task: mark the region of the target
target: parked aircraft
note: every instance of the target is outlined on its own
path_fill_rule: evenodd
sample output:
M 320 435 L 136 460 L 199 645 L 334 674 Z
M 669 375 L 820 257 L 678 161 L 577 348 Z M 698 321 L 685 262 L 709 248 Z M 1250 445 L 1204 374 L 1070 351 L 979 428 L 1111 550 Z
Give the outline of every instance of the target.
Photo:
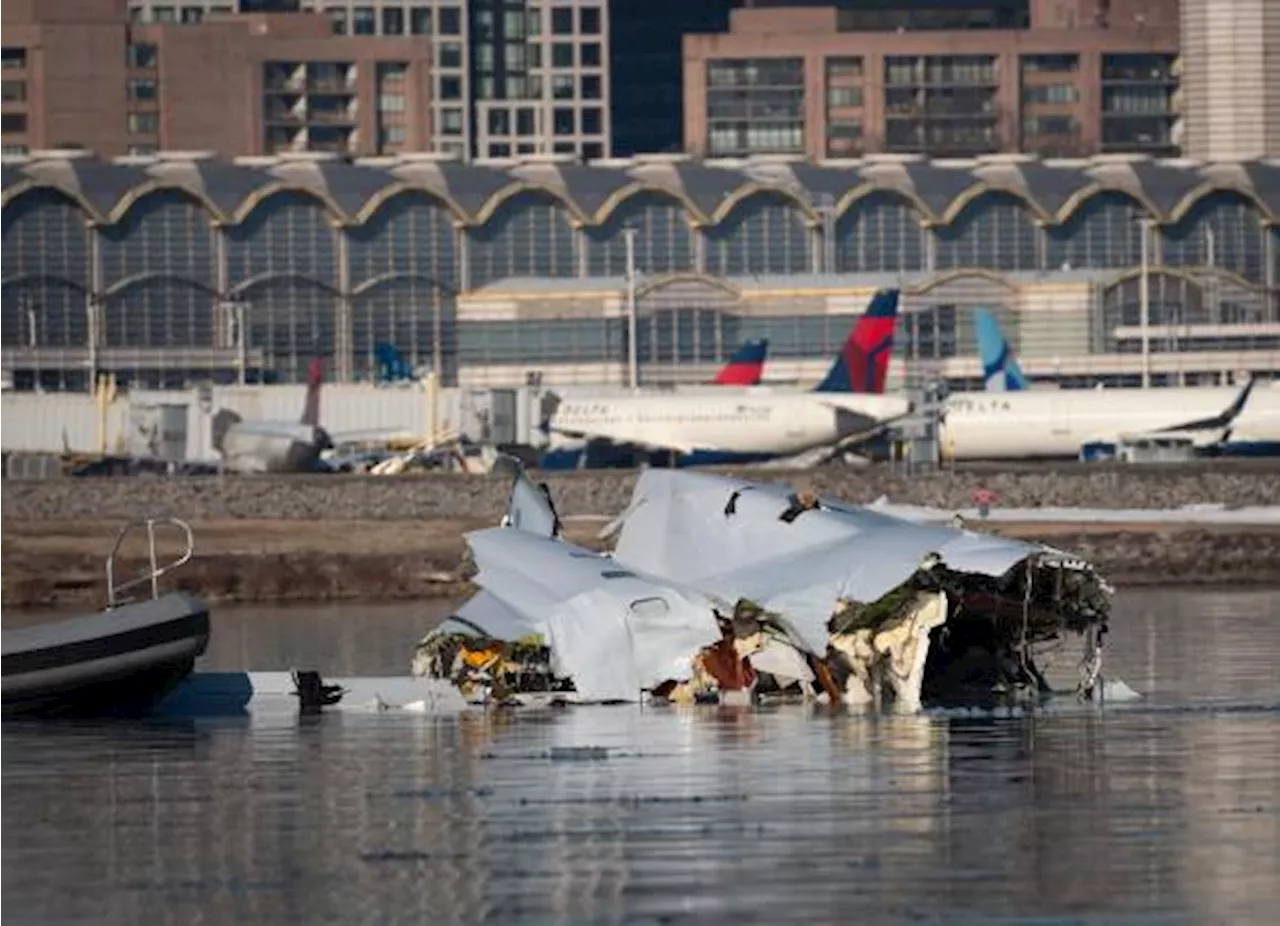
M 1028 383 L 1013 355 L 1012 349 L 1004 335 L 994 314 L 986 308 L 977 308 L 974 314 L 974 324 L 985 389 L 989 391 L 1019 391 L 1028 389 Z
M 957 460 L 1000 459 L 1080 458 L 1083 448 L 1158 438 L 1185 438 L 1201 453 L 1220 455 L 1269 455 L 1280 453 L 1280 389 L 1265 385 L 1255 389 L 1253 378 L 1243 388 L 1219 387 L 1070 389 L 1038 391 L 954 393 L 946 399 L 939 431 L 943 457 Z
M 637 395 L 552 402 L 544 427 L 553 442 L 541 462 L 544 469 L 573 468 L 583 463 L 583 447 L 563 448 L 564 439 L 600 443 L 618 452 L 616 462 L 632 463 L 637 456 L 668 455 L 676 466 L 766 461 L 863 439 L 881 431 L 886 423 L 908 414 L 911 405 L 905 397 L 883 395 L 899 301 L 898 290 L 877 291 L 821 383 L 810 392 L 778 392 L 766 390 L 736 390 L 701 394 Z
M 315 358 L 309 367 L 306 394 L 302 415 L 298 421 L 246 420 L 230 409 L 221 409 L 213 417 L 211 424 L 212 444 L 221 457 L 223 467 L 230 471 L 246 473 L 318 471 L 325 472 L 331 469 L 319 458 L 322 452 L 335 446 L 335 439 L 319 424 L 320 396 L 323 374 L 321 359 Z M 345 439 L 368 438 L 372 432 L 362 432 L 358 435 L 338 435 Z

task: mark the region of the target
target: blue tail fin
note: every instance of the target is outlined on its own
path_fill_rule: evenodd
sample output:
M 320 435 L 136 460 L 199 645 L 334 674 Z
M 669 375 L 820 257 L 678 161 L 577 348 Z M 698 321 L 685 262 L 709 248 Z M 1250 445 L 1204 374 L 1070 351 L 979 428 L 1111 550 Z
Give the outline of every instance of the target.
M 848 338 L 825 377 L 813 391 L 818 392 L 834 392 L 883 394 L 887 372 L 892 353 L 899 301 L 899 290 L 886 288 L 875 293 L 863 315 L 859 317 Z
M 1011 347 L 1005 337 L 994 314 L 985 308 L 977 308 L 974 314 L 975 331 L 985 390 L 993 391 L 1020 391 L 1028 388 L 1026 379 L 1013 356 Z
M 394 382 L 415 379 L 415 372 L 411 364 L 406 361 L 398 350 L 392 344 L 385 342 L 378 342 L 374 347 L 374 354 L 378 365 L 377 382 Z

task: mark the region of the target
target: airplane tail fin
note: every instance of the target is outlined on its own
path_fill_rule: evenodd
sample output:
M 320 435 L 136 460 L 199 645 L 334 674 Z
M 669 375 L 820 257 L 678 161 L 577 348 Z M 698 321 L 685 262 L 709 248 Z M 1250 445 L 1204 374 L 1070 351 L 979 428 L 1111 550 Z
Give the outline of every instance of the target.
M 225 436 L 230 427 L 242 420 L 240 415 L 230 409 L 221 409 L 213 417 L 211 423 L 211 439 L 214 449 L 220 453 L 223 452 Z
M 308 378 L 304 408 L 300 422 L 301 424 L 315 426 L 319 424 L 320 404 L 320 395 L 323 378 L 323 361 L 318 355 L 311 362 L 308 372 Z
M 899 289 L 885 289 L 876 292 L 863 315 L 859 318 L 833 364 L 814 392 L 843 392 L 883 394 L 889 364 L 892 354 L 894 334 L 900 299 Z
M 1020 391 L 1028 388 L 1026 379 L 1013 356 L 1012 349 L 1004 335 L 994 314 L 986 308 L 977 308 L 974 314 L 974 324 L 985 389 L 991 391 Z
M 714 379 L 712 383 L 720 385 L 752 386 L 760 384 L 767 354 L 768 339 L 758 339 L 745 341 Z
M 535 484 L 528 476 L 520 460 L 510 455 L 503 454 L 498 457 L 493 466 L 493 473 L 513 479 L 506 513 L 503 519 L 503 525 L 544 537 L 553 538 L 560 534 L 562 525 L 554 506 L 549 489 L 545 483 Z
M 406 361 L 401 353 L 393 344 L 386 342 L 379 342 L 374 345 L 374 355 L 378 365 L 377 378 L 379 382 L 394 382 L 415 379 L 415 372 L 411 364 Z

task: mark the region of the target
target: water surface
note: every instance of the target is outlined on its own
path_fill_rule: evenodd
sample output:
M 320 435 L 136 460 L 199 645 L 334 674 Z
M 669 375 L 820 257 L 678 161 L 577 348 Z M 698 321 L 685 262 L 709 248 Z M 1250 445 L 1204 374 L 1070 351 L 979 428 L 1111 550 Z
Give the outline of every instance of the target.
M 5 722 L 3 729 L 3 903 L 11 921 L 53 923 L 581 923 L 640 922 L 1275 923 L 1280 900 L 1280 594 L 1197 591 L 1121 592 L 1106 667 L 1149 696 L 1140 704 L 1016 717 L 880 717 L 792 705 L 761 709 L 597 707 L 437 718 L 393 714 L 292 720 L 114 724 Z M 222 610 L 203 667 L 277 669 L 308 665 L 330 675 L 404 672 L 412 644 L 439 616 L 439 606 L 419 605 Z

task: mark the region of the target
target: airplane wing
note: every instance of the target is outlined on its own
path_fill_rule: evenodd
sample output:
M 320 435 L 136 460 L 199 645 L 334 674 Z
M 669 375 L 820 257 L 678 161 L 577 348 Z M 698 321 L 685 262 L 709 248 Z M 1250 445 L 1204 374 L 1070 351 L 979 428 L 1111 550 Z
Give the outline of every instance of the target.
M 1256 377 L 1251 377 L 1229 406 L 1217 414 L 1212 416 L 1139 432 L 1111 433 L 1093 435 L 1089 440 L 1081 443 L 1110 442 L 1166 437 L 1180 437 L 1188 439 L 1195 448 L 1211 447 L 1229 439 L 1236 419 L 1245 407 L 1256 382 Z

